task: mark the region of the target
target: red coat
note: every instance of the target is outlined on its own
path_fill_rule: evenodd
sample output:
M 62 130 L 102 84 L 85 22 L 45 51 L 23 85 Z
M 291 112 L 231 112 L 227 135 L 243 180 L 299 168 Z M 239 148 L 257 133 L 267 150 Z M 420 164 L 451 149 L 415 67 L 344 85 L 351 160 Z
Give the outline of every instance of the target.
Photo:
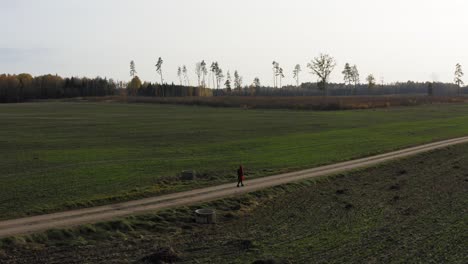
M 240 179 L 242 179 L 244 175 L 244 171 L 242 166 L 241 165 L 237 171 L 238 175 L 239 180 Z

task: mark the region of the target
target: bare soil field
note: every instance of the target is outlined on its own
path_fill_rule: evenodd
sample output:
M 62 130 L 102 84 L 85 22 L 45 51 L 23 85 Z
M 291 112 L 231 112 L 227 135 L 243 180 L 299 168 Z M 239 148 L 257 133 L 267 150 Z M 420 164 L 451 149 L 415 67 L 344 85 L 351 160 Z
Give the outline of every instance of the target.
M 85 100 L 90 101 L 113 102 L 144 103 L 173 104 L 209 106 L 214 107 L 239 107 L 249 109 L 284 109 L 307 110 L 321 110 L 325 111 L 338 110 L 367 109 L 396 107 L 401 106 L 411 106 L 433 104 L 466 103 L 467 99 L 463 97 L 446 97 L 436 96 L 432 97 L 424 96 L 330 96 L 326 97 L 314 96 L 282 97 L 232 96 L 200 97 L 138 97 L 116 96 L 111 96 L 107 97 L 99 97 L 64 99 L 66 101 L 76 101 Z

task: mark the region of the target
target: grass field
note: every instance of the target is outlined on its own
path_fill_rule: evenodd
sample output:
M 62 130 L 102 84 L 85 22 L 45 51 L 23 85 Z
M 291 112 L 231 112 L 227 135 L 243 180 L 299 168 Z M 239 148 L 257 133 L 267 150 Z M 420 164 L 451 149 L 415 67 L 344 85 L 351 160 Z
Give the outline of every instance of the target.
M 324 112 L 281 110 L 253 110 L 145 104 L 89 103 L 53 103 L 0 104 L 0 218 L 8 218 L 134 198 L 182 190 L 235 180 L 235 168 L 241 162 L 245 165 L 249 178 L 257 177 L 315 166 L 387 151 L 412 145 L 468 134 L 468 105 L 431 105 L 402 108 Z M 177 179 L 177 173 L 187 169 L 194 169 L 201 174 L 200 180 L 184 182 Z
M 92 225 L 63 230 L 50 230 L 44 233 L 23 237 L 0 240 L 0 259 L 5 263 L 136 263 L 144 258 L 158 264 L 157 260 L 176 260 L 181 263 L 466 263 L 468 238 L 466 233 L 468 219 L 468 145 L 464 144 L 356 171 L 272 188 L 239 197 L 220 200 L 197 206 L 174 209 Z M 201 207 L 216 208 L 219 222 L 210 226 L 194 224 L 193 209 Z

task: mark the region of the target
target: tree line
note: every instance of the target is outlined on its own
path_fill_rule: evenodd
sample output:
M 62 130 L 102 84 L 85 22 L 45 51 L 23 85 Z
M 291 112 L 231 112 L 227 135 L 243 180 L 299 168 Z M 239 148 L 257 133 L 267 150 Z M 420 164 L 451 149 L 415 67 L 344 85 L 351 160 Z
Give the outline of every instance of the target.
M 26 73 L 20 74 L 0 74 L 0 103 L 12 103 L 43 99 L 54 99 L 80 97 L 94 97 L 116 95 L 145 96 L 171 97 L 174 96 L 213 96 L 212 89 L 171 84 L 159 84 L 146 82 L 142 83 L 140 79 L 136 76 L 128 83 L 115 81 L 112 79 L 98 77 L 94 78 L 78 77 L 62 78 L 61 76 L 48 74 L 34 77 Z
M 408 83 L 399 83 L 384 85 L 382 80 L 381 86 L 377 85 L 377 80 L 373 74 L 368 74 L 365 78 L 365 83 L 361 83 L 360 74 L 357 65 L 352 65 L 347 62 L 341 72 L 343 76 L 343 85 L 337 84 L 331 85 L 332 92 L 329 91 L 329 79 L 337 64 L 335 59 L 331 56 L 327 54 L 321 54 L 308 62 L 307 67 L 312 75 L 317 77 L 317 82 L 313 83 L 322 95 L 334 94 L 347 95 L 370 94 L 385 94 L 397 91 L 407 93 L 420 92 L 424 90 L 430 95 L 434 94 L 433 90 L 436 83 L 418 83 L 418 86 L 425 87 L 417 89 L 409 88 Z M 268 91 L 267 94 L 271 94 L 286 93 L 290 94 L 292 90 L 300 90 L 304 93 L 303 89 L 313 90 L 310 83 L 305 85 L 300 82 L 300 75 L 302 68 L 300 64 L 295 64 L 292 74 L 298 89 L 293 89 L 292 85 L 283 86 L 282 81 L 285 77 L 285 71 L 278 61 L 272 61 L 273 81 L 273 87 L 266 87 L 262 86 L 258 77 L 255 77 L 250 85 L 244 85 L 242 77 L 236 69 L 234 72 L 234 80 L 228 70 L 225 75 L 218 62 L 212 62 L 209 68 L 205 60 L 195 63 L 195 73 L 197 77 L 197 87 L 202 88 L 214 88 L 213 95 L 248 94 L 258 94 L 258 90 L 266 91 L 270 88 L 280 89 L 287 88 L 282 91 Z M 191 86 L 187 65 L 182 65 L 177 68 L 177 74 L 180 86 Z M 454 80 L 454 84 L 458 87 L 456 94 L 460 95 L 462 93 L 461 89 L 464 84 L 462 78 L 464 75 L 461 64 L 457 63 L 455 67 Z M 163 59 L 159 57 L 156 64 L 156 71 L 161 77 L 161 85 L 165 85 L 162 75 L 162 71 Z M 132 82 L 135 77 L 135 64 L 132 60 L 130 64 Z M 438 83 L 436 87 L 451 87 L 451 84 L 445 84 Z M 374 88 L 381 88 L 386 87 L 385 91 L 381 90 L 377 93 Z M 452 94 L 451 89 L 442 92 L 445 94 Z M 220 87 L 223 82 L 225 87 Z M 368 89 L 363 89 L 364 84 Z M 301 92 L 293 92 L 296 95 Z
M 289 85 L 278 88 L 262 86 L 257 77 L 251 85 L 243 86 L 241 77 L 235 73 L 235 84 L 232 88 L 214 89 L 192 86 L 173 84 L 166 84 L 143 82 L 136 75 L 130 83 L 117 82 L 103 78 L 62 78 L 56 75 L 46 75 L 33 77 L 29 74 L 10 75 L 2 74 L 0 78 L 0 103 L 17 102 L 39 99 L 68 98 L 76 97 L 97 96 L 117 95 L 161 97 L 208 96 L 322 96 L 323 92 L 319 87 L 321 83 L 302 83 L 298 86 Z M 327 83 L 327 92 L 328 96 L 371 95 L 381 95 L 404 94 L 412 95 L 423 94 L 438 96 L 453 96 L 461 93 L 458 83 L 420 82 L 413 82 L 409 81 L 390 84 L 375 84 L 371 87 L 367 84 Z
M 111 79 L 98 77 L 94 78 L 81 78 L 75 77 L 67 78 L 63 78 L 57 75 L 51 75 L 51 74 L 33 77 L 32 75 L 25 73 L 16 75 L 0 74 L 0 102 L 4 103 L 15 102 L 20 102 L 29 100 L 44 99 L 66 98 L 92 96 L 100 96 L 115 95 L 118 89 L 123 87 L 123 83 L 116 82 Z
M 375 84 L 369 87 L 369 84 L 359 84 L 350 86 L 343 83 L 327 83 L 327 96 L 368 96 L 391 95 L 417 95 L 440 96 L 453 96 L 461 94 L 468 94 L 465 90 L 460 91 L 459 86 L 453 83 L 429 82 L 417 82 L 410 81 L 406 82 L 400 82 L 389 84 Z M 224 96 L 228 95 L 239 96 L 323 96 L 324 92 L 319 87 L 320 83 L 314 83 L 309 82 L 302 83 L 298 86 L 288 85 L 281 88 L 265 87 L 253 87 L 255 86 L 244 87 L 240 90 L 235 90 L 228 94 L 225 90 L 213 90 L 213 96 Z

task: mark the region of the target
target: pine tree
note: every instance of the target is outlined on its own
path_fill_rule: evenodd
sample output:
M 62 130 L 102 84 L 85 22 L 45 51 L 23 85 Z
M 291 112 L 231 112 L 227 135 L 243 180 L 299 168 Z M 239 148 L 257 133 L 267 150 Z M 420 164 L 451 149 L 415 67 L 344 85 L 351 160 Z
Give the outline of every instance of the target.
M 161 57 L 159 57 L 157 62 L 155 66 L 156 66 L 156 72 L 160 75 L 161 79 L 161 85 L 163 84 L 163 80 L 162 67 L 163 61 Z
M 232 81 L 231 78 L 229 70 L 228 72 L 227 70 L 225 85 L 226 88 L 228 93 L 232 92 L 231 91 L 231 85 Z
M 352 73 L 351 77 L 352 81 L 354 84 L 354 94 L 356 94 L 357 83 L 358 85 L 360 81 L 360 76 L 356 65 L 353 65 L 351 68 L 351 73 Z
M 236 88 L 237 90 L 238 88 L 239 94 L 241 94 L 242 88 L 242 77 L 239 75 L 237 69 L 234 74 L 234 84 Z
M 135 64 L 136 63 L 132 60 L 131 59 L 130 66 L 130 75 L 132 78 L 135 77 L 136 73 L 137 75 Z
M 352 81 L 352 69 L 349 63 L 346 63 L 343 71 L 342 72 L 343 76 L 344 74 L 344 82 L 346 85 L 350 85 Z
M 461 86 L 465 84 L 464 83 L 462 79 L 461 79 L 464 75 L 461 64 L 457 63 L 456 66 L 455 76 L 454 81 L 456 85 L 457 83 L 458 89 L 458 95 L 462 94 L 461 93 Z

